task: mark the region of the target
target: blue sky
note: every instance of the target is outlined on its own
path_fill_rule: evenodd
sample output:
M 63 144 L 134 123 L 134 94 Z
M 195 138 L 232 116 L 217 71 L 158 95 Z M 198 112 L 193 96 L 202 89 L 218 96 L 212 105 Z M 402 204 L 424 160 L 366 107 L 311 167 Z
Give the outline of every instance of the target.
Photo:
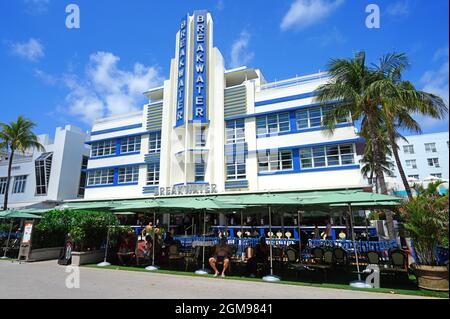
M 356 51 L 366 50 L 369 60 L 375 62 L 382 54 L 393 51 L 407 52 L 412 65 L 404 77 L 414 82 L 418 88 L 439 94 L 448 101 L 449 22 L 448 13 L 449 0 L 262 0 L 171 0 L 159 1 L 137 0 L 130 1 L 118 0 L 0 0 L 0 121 L 11 121 L 22 113 L 37 123 L 36 133 L 53 133 L 55 127 L 73 123 L 87 131 L 95 117 L 121 113 L 140 109 L 145 100 L 141 93 L 150 87 L 160 85 L 168 76 L 170 58 L 174 56 L 175 37 L 181 17 L 198 9 L 207 9 L 214 17 L 214 45 L 220 49 L 225 58 L 227 67 L 245 65 L 261 69 L 268 81 L 279 80 L 324 70 L 330 58 L 349 57 Z M 365 25 L 367 4 L 376 3 L 381 8 L 381 25 L 379 29 L 368 29 Z M 69 29 L 65 27 L 66 5 L 76 3 L 80 9 L 80 29 Z M 448 131 L 448 120 L 442 121 L 420 118 L 424 132 Z

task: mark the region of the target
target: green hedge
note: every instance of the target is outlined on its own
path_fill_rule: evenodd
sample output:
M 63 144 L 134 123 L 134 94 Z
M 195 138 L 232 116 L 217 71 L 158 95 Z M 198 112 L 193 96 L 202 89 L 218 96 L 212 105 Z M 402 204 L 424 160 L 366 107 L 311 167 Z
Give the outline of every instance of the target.
M 33 248 L 47 248 L 63 246 L 66 238 L 66 235 L 70 233 L 72 239 L 76 250 L 84 251 L 98 249 L 105 240 L 108 226 L 116 226 L 120 223 L 114 214 L 110 212 L 91 211 L 83 210 L 54 210 L 45 213 L 43 217 L 35 227 L 33 233 Z

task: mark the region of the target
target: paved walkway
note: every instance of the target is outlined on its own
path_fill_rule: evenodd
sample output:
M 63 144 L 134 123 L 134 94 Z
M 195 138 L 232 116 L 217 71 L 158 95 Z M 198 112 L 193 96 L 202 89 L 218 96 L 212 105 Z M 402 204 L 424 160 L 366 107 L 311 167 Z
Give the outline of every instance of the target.
M 209 298 L 219 298 L 223 299 L 234 298 L 240 299 L 245 298 L 257 299 L 274 298 L 284 299 L 301 298 L 328 299 L 345 298 L 362 299 L 397 298 L 419 298 L 417 297 L 389 294 L 372 293 L 356 291 L 297 286 L 234 280 L 226 280 L 209 277 L 195 277 L 164 274 L 78 267 L 80 274 L 80 288 L 68 289 L 65 281 L 74 282 L 66 279 L 72 274 L 66 272 L 67 267 L 57 265 L 56 261 L 52 261 L 24 264 L 8 261 L 0 261 L 0 298 L 118 298 L 177 299 L 192 298 L 196 299 Z

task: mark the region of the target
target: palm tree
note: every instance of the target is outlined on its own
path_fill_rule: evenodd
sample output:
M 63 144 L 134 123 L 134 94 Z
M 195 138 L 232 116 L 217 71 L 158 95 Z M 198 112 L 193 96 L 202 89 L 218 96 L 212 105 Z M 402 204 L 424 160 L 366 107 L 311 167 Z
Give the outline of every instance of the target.
M 383 118 L 381 110 L 381 100 L 378 87 L 380 76 L 374 69 L 366 65 L 366 55 L 364 50 L 355 54 L 354 58 L 344 59 L 332 59 L 327 68 L 331 78 L 329 82 L 320 86 L 317 90 L 316 100 L 322 103 L 328 103 L 333 102 L 334 106 L 323 119 L 323 124 L 327 127 L 328 131 L 332 134 L 339 119 L 346 117 L 350 114 L 353 121 L 360 121 L 361 125 L 361 131 L 366 138 L 366 148 L 370 148 L 372 155 L 373 171 L 376 176 L 379 187 L 382 194 L 387 194 L 387 189 L 383 169 L 383 161 L 386 157 L 385 151 L 383 145 Z M 389 238 L 394 239 L 395 235 L 394 231 L 393 214 L 391 211 L 386 211 L 386 220 Z
M 361 171 L 364 177 L 371 181 L 372 185 L 375 185 L 376 191 L 378 194 L 378 183 L 377 178 L 375 174 L 375 165 L 373 157 L 373 154 L 370 143 L 368 143 L 364 150 L 364 153 L 360 162 L 363 164 Z M 383 134 L 383 151 L 384 157 L 381 163 L 382 172 L 388 176 L 392 176 L 393 174 L 394 165 L 390 158 L 392 154 L 387 136 L 387 134 Z M 364 136 L 364 134 L 360 131 L 359 135 L 367 140 L 369 138 Z
M 401 163 L 398 152 L 398 146 L 396 141 L 400 138 L 405 139 L 398 130 L 404 129 L 421 134 L 421 129 L 419 123 L 413 118 L 412 114 L 419 114 L 428 116 L 438 119 L 442 119 L 447 114 L 448 109 L 444 101 L 438 96 L 425 92 L 416 89 L 412 83 L 408 81 L 402 80 L 402 71 L 406 69 L 410 64 L 406 55 L 402 53 L 391 53 L 382 57 L 374 69 L 380 75 L 377 81 L 376 89 L 380 98 L 382 106 L 382 114 L 393 155 L 401 178 L 409 200 L 412 200 L 412 193 Z
M 379 76 L 366 64 L 366 58 L 364 50 L 355 54 L 354 58 L 346 59 L 332 59 L 327 68 L 331 78 L 329 82 L 320 86 L 317 90 L 316 100 L 323 103 L 327 103 L 334 102 L 335 106 L 326 115 L 323 120 L 323 124 L 327 127 L 329 132 L 333 133 L 338 120 L 351 114 L 352 120 L 361 122 L 361 131 L 364 131 L 373 154 L 374 173 L 377 177 L 380 187 L 381 193 L 388 194 L 381 164 L 384 157 L 382 144 L 383 138 L 380 128 L 383 123 L 379 96 L 374 93 L 374 86 Z
M 20 115 L 15 122 L 11 122 L 8 124 L 4 123 L 0 123 L 0 149 L 5 149 L 9 154 L 9 158 L 6 187 L 4 197 L 3 210 L 7 210 L 8 204 L 10 180 L 11 178 L 11 172 L 14 154 L 18 151 L 23 153 L 31 149 L 44 150 L 44 147 L 39 142 L 36 135 L 31 130 L 36 126 L 33 122 Z

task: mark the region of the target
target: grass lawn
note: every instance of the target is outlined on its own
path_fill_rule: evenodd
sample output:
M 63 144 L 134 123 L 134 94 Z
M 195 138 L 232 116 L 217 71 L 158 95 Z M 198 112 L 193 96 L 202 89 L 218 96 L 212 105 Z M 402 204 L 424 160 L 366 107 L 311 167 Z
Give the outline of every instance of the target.
M 327 283 L 323 283 L 323 276 L 316 274 L 304 276 L 300 273 L 300 280 L 295 280 L 288 277 L 284 278 L 279 283 L 267 283 L 258 278 L 253 278 L 241 276 L 228 276 L 224 278 L 218 278 L 224 280 L 235 280 L 261 282 L 268 284 L 284 284 L 326 288 L 343 289 L 370 292 L 374 292 L 392 294 L 398 294 L 444 298 L 449 298 L 448 292 L 438 292 L 426 290 L 418 288 L 415 282 L 415 277 L 411 275 L 407 280 L 406 276 L 403 278 L 389 278 L 381 277 L 381 288 L 367 289 L 361 289 L 350 287 L 349 282 L 357 279 L 357 275 L 349 273 L 329 274 Z M 128 271 L 147 272 L 143 267 L 137 267 L 119 266 L 113 265 L 105 267 L 98 267 L 94 264 L 88 264 L 81 267 L 99 268 Z M 160 269 L 154 273 L 158 273 L 184 276 L 203 277 L 204 276 L 189 272 L 164 269 Z

